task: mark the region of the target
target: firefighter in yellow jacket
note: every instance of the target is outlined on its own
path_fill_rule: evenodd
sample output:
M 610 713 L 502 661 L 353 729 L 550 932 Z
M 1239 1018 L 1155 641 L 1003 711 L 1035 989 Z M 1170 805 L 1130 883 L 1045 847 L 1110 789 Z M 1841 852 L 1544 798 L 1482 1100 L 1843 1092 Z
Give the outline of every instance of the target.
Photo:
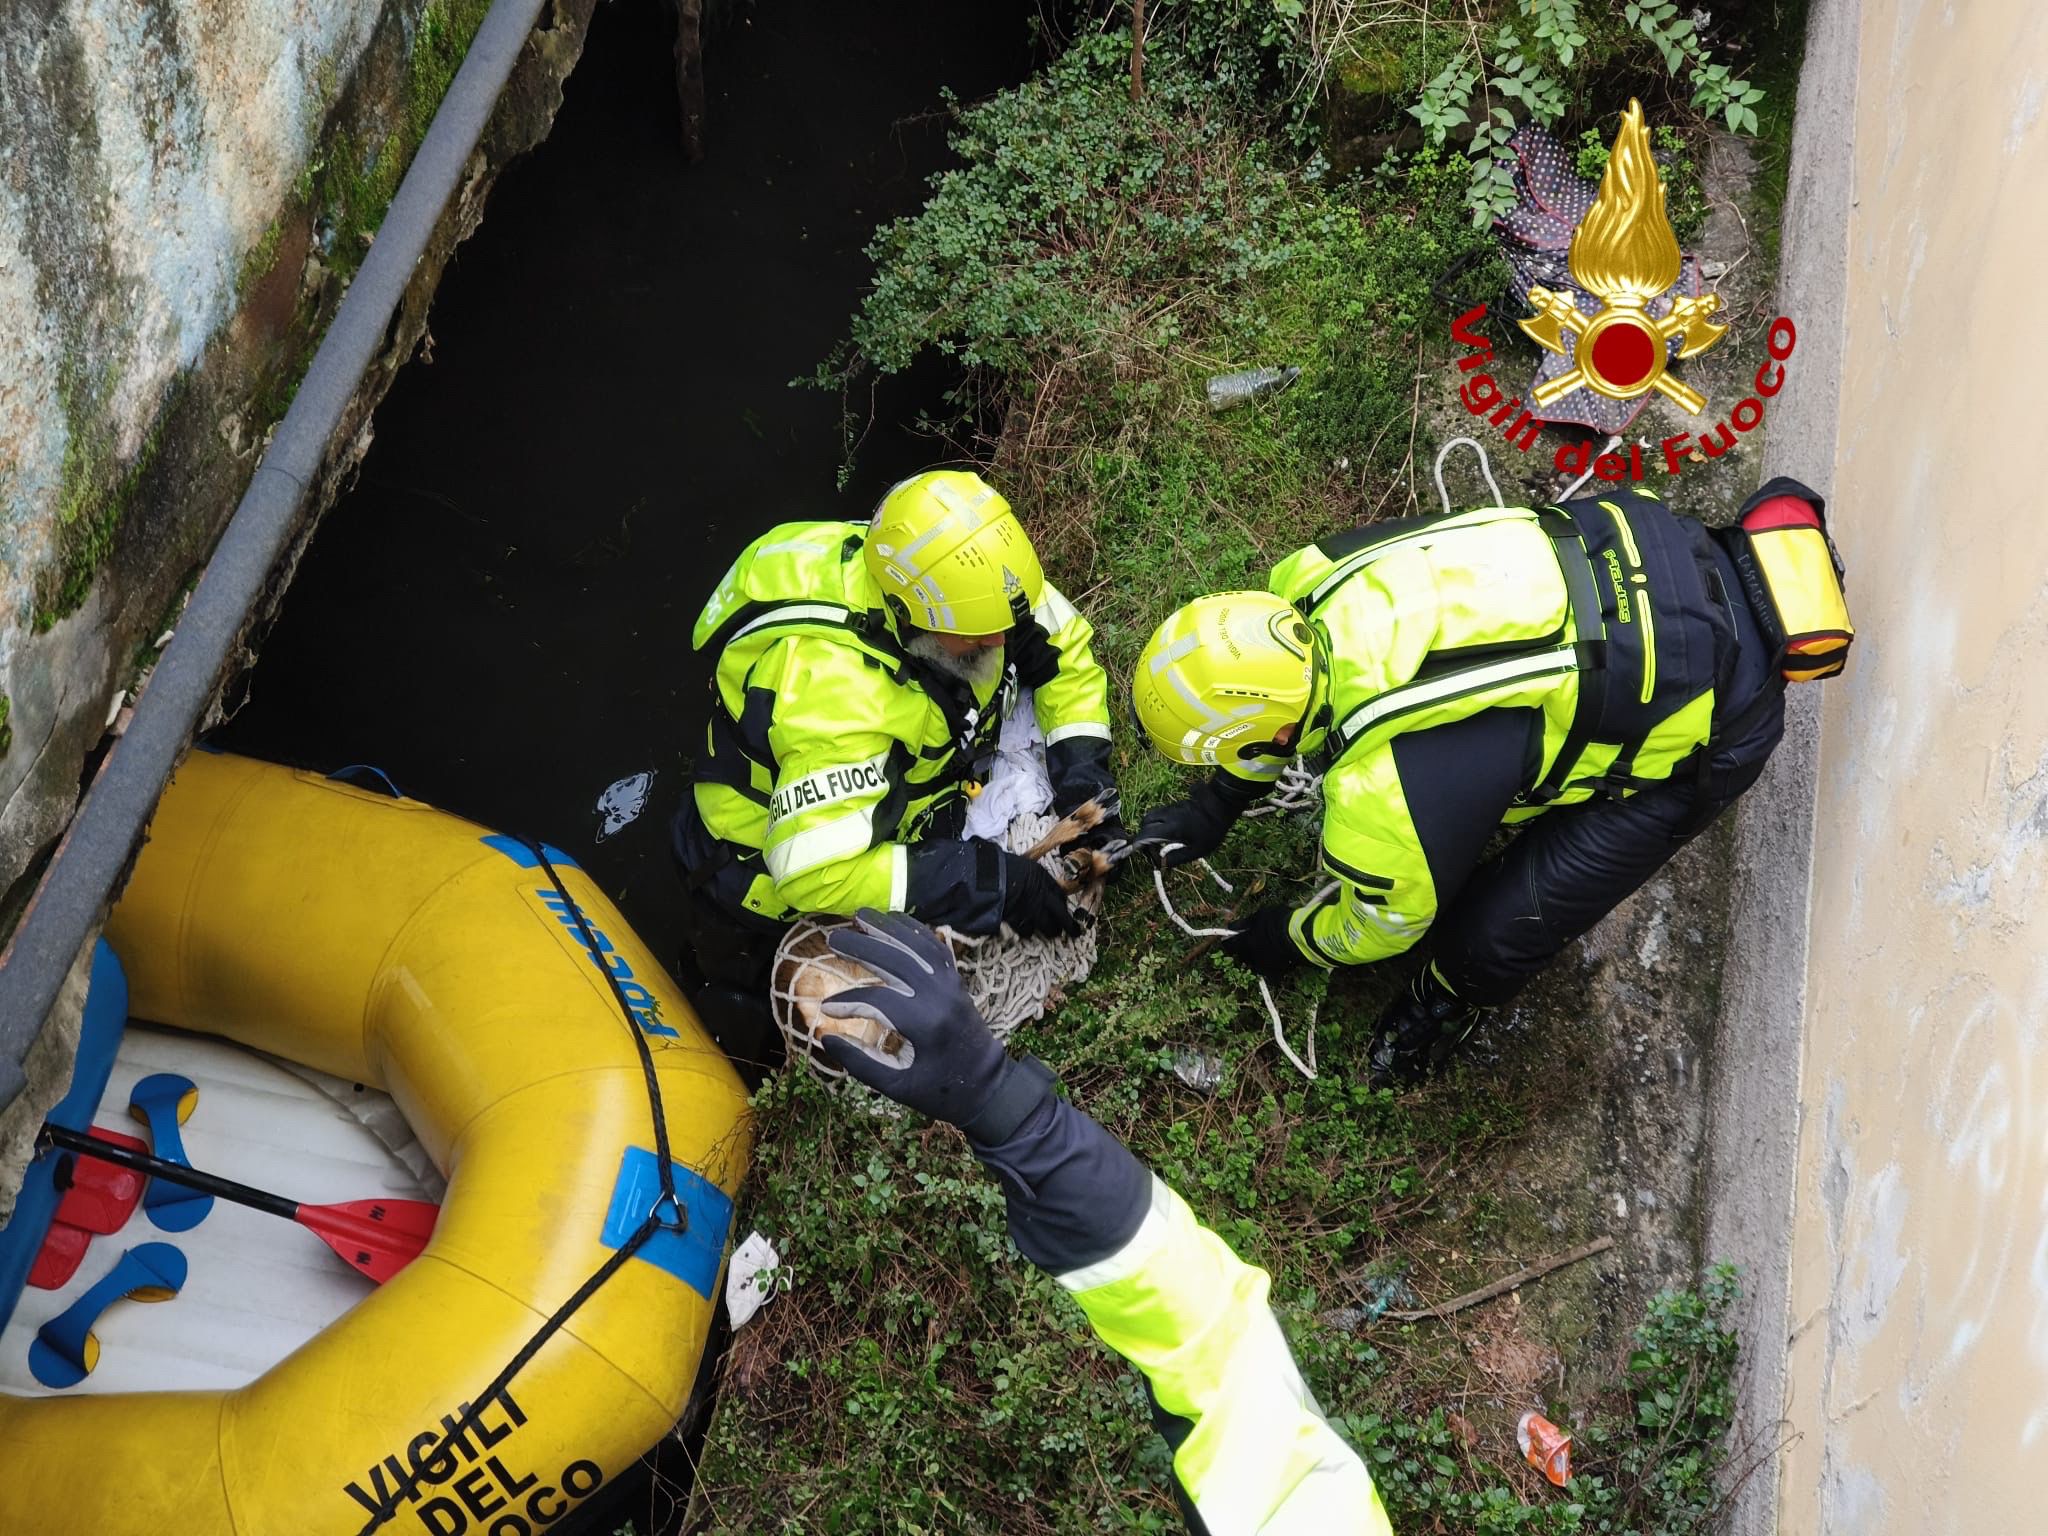
M 1386 1512 L 1364 1463 L 1322 1416 L 1268 1304 L 1269 1276 L 1243 1261 L 1105 1129 L 1053 1091 L 1053 1074 L 1033 1057 L 1010 1058 L 972 1007 L 946 945 L 915 921 L 870 911 L 828 940 L 834 949 L 876 973 L 883 985 L 842 992 L 824 1005 L 827 1014 L 867 1016 L 889 1024 L 911 1049 L 888 1057 L 841 1036 L 827 1036 L 822 1046 L 851 1076 L 915 1110 L 956 1125 L 1004 1188 L 1011 1234 L 1020 1252 L 1068 1290 L 1100 1338 L 1142 1371 L 1173 1456 L 1176 1490 L 1189 1531 L 1204 1536 L 1392 1536 Z
M 1003 719 L 1025 688 L 1031 689 L 1059 813 L 1112 788 L 1107 679 L 1091 653 L 1091 626 L 1049 582 L 1009 504 L 975 473 L 942 470 L 919 474 L 888 491 L 869 522 L 788 523 L 768 530 L 741 554 L 697 619 L 693 646 L 716 653 L 713 709 L 691 793 L 673 827 L 673 850 L 691 897 L 689 913 L 699 964 L 714 988 L 759 996 L 784 925 L 801 913 L 850 913 L 860 907 L 902 911 L 968 933 L 1070 934 L 1078 926 L 1062 891 L 1038 864 L 961 834 L 967 799 L 986 777 Z M 1095 838 L 1122 835 L 1112 821 Z
M 1135 713 L 1158 751 L 1215 771 L 1193 794 L 1145 816 L 1137 840 L 1169 864 L 1207 854 L 1297 755 L 1325 769 L 1321 864 L 1333 883 L 1317 901 L 1256 911 L 1224 947 L 1258 971 L 1368 963 L 1401 954 L 1429 934 L 1428 961 L 1381 1021 L 1372 1059 L 1376 1076 L 1411 1079 L 1443 1061 L 1484 1015 L 1650 876 L 1757 777 L 1783 730 L 1783 680 L 1728 543 L 1639 489 L 1537 510 L 1495 508 L 1374 525 L 1299 550 L 1272 570 L 1268 591 L 1207 596 L 1170 615 L 1141 655 L 1134 681 Z M 1765 485 L 1744 512 L 1779 504 L 1816 517 L 1820 498 L 1795 481 Z M 1530 822 L 1502 851 L 1487 856 L 1496 833 Z

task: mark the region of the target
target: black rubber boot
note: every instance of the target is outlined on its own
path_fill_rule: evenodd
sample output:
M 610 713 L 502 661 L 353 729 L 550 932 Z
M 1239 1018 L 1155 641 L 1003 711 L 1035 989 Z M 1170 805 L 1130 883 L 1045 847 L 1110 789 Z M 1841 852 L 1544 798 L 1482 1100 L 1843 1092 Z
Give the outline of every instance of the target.
M 1372 1085 L 1412 1084 L 1441 1069 L 1480 1021 L 1484 1011 L 1461 1001 L 1438 977 L 1432 964 L 1419 971 L 1406 991 L 1391 1003 L 1381 1017 L 1370 1057 L 1370 1074 Z

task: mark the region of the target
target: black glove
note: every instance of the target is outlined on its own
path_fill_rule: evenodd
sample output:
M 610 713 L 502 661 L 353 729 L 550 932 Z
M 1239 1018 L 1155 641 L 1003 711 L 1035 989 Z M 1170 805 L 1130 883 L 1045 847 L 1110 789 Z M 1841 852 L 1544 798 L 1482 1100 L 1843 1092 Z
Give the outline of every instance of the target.
M 876 1091 L 932 1118 L 957 1125 L 980 1145 L 1000 1145 L 1051 1095 L 1052 1073 L 1033 1058 L 1011 1059 L 970 1001 L 947 946 L 925 925 L 908 916 L 861 909 L 854 928 L 835 928 L 827 938 L 832 950 L 876 972 L 885 985 L 843 991 L 823 1004 L 823 1012 L 834 1017 L 860 1016 L 875 1019 L 896 1031 L 909 1045 L 901 1060 L 891 1060 L 845 1036 L 828 1035 L 819 1042 L 834 1064 Z
M 1482 1010 L 1460 1000 L 1436 977 L 1433 967 L 1425 966 L 1406 990 L 1389 1004 L 1379 1022 L 1369 1058 L 1370 1080 L 1375 1087 L 1391 1083 L 1412 1084 L 1443 1067 L 1482 1019 Z
M 1307 961 L 1288 931 L 1293 910 L 1279 905 L 1259 909 L 1237 930 L 1221 942 L 1221 949 L 1240 964 L 1269 979 L 1277 979 Z
M 1073 846 L 1088 849 L 1111 849 L 1120 844 L 1129 842 L 1131 835 L 1119 817 L 1113 813 L 1105 816 L 1091 831 L 1079 838 Z
M 1051 641 L 1047 632 L 1032 614 L 1021 592 L 1012 596 L 1011 607 L 1015 622 L 1005 636 L 1005 651 L 1009 663 L 1015 667 L 1020 683 L 1025 687 L 1036 689 L 1044 686 L 1055 678 L 1059 670 L 1060 650 Z
M 1216 850 L 1243 811 L 1266 793 L 1263 786 L 1250 784 L 1220 770 L 1188 796 L 1145 813 L 1138 830 L 1138 842 L 1148 847 L 1161 867 L 1172 867 L 1202 858 Z
M 1082 924 L 1069 907 L 1067 896 L 1053 876 L 1038 863 L 1015 853 L 1003 852 L 1004 889 L 1002 918 L 1020 937 L 1073 937 L 1081 931 Z
M 1110 743 L 1104 737 L 1070 736 L 1046 749 L 1047 770 L 1053 785 L 1053 812 L 1063 817 L 1091 799 L 1101 801 L 1111 812 L 1095 829 L 1077 840 L 1074 846 L 1086 848 L 1105 848 L 1130 838 L 1120 818 L 1120 794 L 1110 767 Z

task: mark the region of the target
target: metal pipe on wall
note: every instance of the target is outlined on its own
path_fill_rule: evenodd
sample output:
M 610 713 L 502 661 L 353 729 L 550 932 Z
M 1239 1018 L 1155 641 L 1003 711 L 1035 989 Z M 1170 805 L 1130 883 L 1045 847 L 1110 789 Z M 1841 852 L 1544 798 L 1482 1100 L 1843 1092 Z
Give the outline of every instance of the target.
M 223 534 L 124 735 L 114 744 L 0 960 L 0 1106 L 24 1086 L 23 1061 L 79 952 L 100 921 L 161 791 L 215 689 L 220 671 L 289 538 L 343 413 L 386 336 L 387 327 L 546 0 L 495 0 L 467 52 L 311 365 Z

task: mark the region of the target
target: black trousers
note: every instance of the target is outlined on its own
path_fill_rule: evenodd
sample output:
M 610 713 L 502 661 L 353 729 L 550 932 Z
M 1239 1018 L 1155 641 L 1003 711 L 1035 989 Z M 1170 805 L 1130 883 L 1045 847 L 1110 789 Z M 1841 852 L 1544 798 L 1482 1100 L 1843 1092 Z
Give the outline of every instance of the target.
M 1783 694 L 1777 694 L 1739 737 L 1715 751 L 1704 779 L 1691 771 L 1622 800 L 1597 800 L 1554 810 L 1526 825 L 1502 853 L 1475 868 L 1431 928 L 1431 957 L 1443 979 L 1461 999 L 1483 1006 L 1504 1002 L 1571 942 L 1585 933 L 1642 885 L 1757 779 L 1783 731 Z

